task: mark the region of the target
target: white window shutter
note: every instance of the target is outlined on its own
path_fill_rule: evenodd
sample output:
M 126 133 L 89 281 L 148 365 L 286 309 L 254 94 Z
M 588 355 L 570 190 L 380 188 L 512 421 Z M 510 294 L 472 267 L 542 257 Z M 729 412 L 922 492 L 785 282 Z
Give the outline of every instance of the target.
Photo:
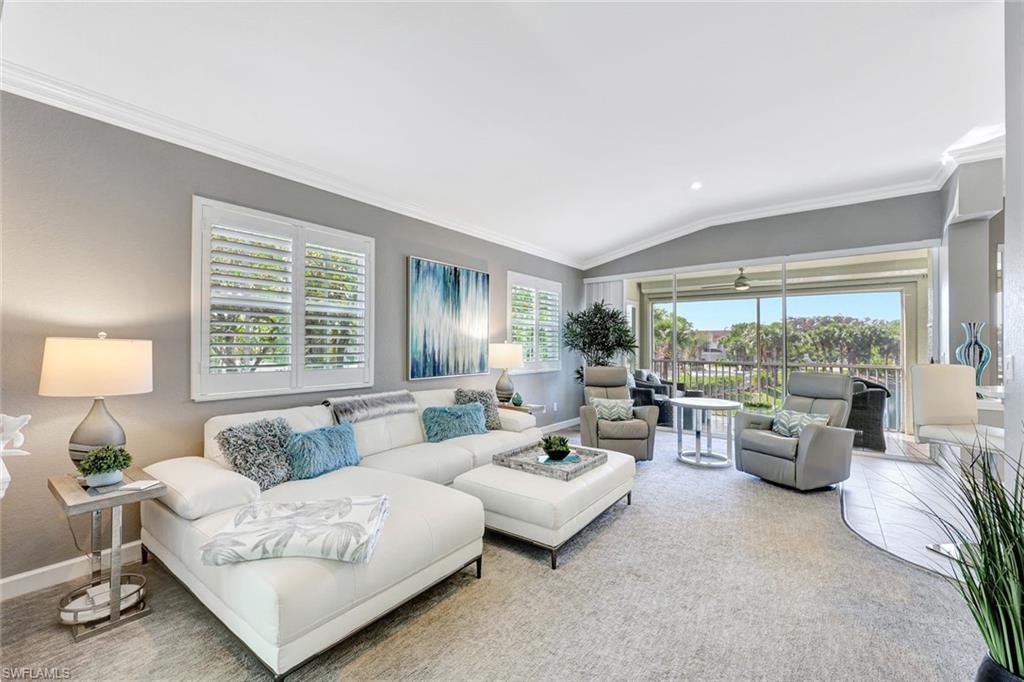
M 372 382 L 372 260 L 373 250 L 372 239 L 356 239 L 338 231 L 308 230 L 305 237 L 303 279 L 304 290 L 302 367 L 300 373 L 304 386 L 318 386 L 365 385 Z
M 559 292 L 541 290 L 538 294 L 538 300 L 537 323 L 538 327 L 537 338 L 537 360 L 546 363 L 558 363 L 560 358 L 561 297 Z
M 514 284 L 511 288 L 511 309 L 510 342 L 523 345 L 524 363 L 535 362 L 537 358 L 536 345 L 536 333 L 537 329 L 536 320 L 537 290 L 531 288 Z
M 193 233 L 192 399 L 204 400 L 371 386 L 373 381 L 373 273 L 374 239 L 194 196 Z
M 561 323 L 562 307 L 560 283 L 521 273 L 508 272 L 508 329 L 509 341 L 523 346 L 525 371 L 556 371 L 561 369 Z

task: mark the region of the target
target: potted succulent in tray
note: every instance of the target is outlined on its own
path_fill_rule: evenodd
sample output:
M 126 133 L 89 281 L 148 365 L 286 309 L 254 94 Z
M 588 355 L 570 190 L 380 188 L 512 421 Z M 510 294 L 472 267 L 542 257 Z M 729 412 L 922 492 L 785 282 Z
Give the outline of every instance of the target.
M 123 479 L 123 470 L 132 464 L 132 457 L 123 447 L 108 445 L 90 450 L 77 466 L 85 478 L 86 484 L 92 487 L 112 485 L 119 482 Z
M 983 443 L 976 443 L 971 456 L 955 462 L 940 457 L 943 471 L 934 485 L 953 512 L 940 514 L 921 500 L 925 512 L 934 519 L 951 545 L 949 554 L 956 578 L 949 579 L 964 600 L 988 649 L 976 676 L 976 682 L 1007 682 L 1024 680 L 1024 519 L 1024 464 Z
M 566 458 L 571 452 L 568 440 L 562 436 L 552 435 L 543 438 L 541 445 L 548 458 L 555 461 L 560 461 Z

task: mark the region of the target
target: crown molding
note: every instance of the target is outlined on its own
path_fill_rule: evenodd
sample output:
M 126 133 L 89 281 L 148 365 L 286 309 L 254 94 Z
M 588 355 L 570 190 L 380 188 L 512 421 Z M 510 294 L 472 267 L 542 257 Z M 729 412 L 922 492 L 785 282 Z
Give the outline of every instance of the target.
M 438 216 L 424 208 L 367 188 L 337 174 L 282 156 L 216 133 L 45 74 L 5 59 L 0 59 L 0 90 L 27 98 L 277 176 L 340 195 L 364 203 L 500 245 L 576 268 L 580 267 L 579 259 L 487 229 Z
M 991 141 L 947 155 L 932 176 L 924 180 L 769 205 L 746 210 L 709 215 L 589 258 L 579 258 L 511 237 L 499 232 L 441 217 L 422 207 L 367 188 L 339 175 L 268 151 L 48 75 L 0 58 L 0 86 L 1 90 L 287 179 L 503 246 L 586 271 L 597 266 L 712 226 L 898 197 L 940 189 L 959 163 L 995 158 L 1005 154 L 1005 138 Z
M 955 170 L 956 163 L 940 163 L 931 176 L 925 180 L 882 186 L 869 189 L 798 200 L 754 208 L 742 211 L 715 214 L 692 221 L 612 251 L 605 252 L 600 256 L 584 260 L 581 266 L 584 271 L 706 228 L 746 221 L 900 197 L 939 190 Z
M 958 165 L 975 162 L 995 159 L 1000 158 L 1004 158 L 1006 153 L 1006 142 L 1005 135 L 1001 135 L 992 139 L 970 147 L 955 149 L 951 149 L 947 151 L 948 156 L 954 160 Z

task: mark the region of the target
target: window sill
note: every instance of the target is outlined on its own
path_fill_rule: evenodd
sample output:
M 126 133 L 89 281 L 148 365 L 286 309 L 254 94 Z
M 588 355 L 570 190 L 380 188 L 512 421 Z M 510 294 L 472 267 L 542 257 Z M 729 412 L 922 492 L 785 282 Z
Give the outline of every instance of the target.
M 509 370 L 510 376 L 526 375 L 548 373 L 558 372 L 562 371 L 561 368 L 526 368 L 522 369 Z
M 231 400 L 260 397 L 294 395 L 310 393 L 334 391 L 345 391 L 364 388 L 371 388 L 375 384 L 370 383 L 356 383 L 305 387 L 299 388 L 273 389 L 201 395 L 193 395 L 191 399 L 195 402 L 210 402 L 224 400 Z

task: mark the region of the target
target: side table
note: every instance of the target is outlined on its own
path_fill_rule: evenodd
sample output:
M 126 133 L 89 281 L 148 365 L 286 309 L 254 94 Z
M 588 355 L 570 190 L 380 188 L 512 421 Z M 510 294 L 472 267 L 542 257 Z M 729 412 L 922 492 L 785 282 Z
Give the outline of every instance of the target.
M 536 414 L 542 414 L 547 410 L 544 404 L 523 404 L 519 406 L 512 405 L 511 403 L 500 403 L 499 401 L 498 406 L 501 409 L 505 409 L 523 412 L 533 415 Z
M 707 468 L 721 468 L 731 466 L 733 458 L 733 413 L 742 408 L 742 404 L 735 401 L 698 397 L 670 398 L 670 403 L 676 407 L 677 455 L 678 461 L 695 466 Z M 712 452 L 712 442 L 711 415 L 713 411 L 727 411 L 726 455 Z M 683 451 L 682 411 L 685 407 L 694 410 L 695 450 Z M 702 447 L 702 425 L 707 441 L 706 451 Z
M 134 481 L 152 479 L 135 466 L 124 471 L 124 480 L 120 483 L 99 488 L 84 487 L 73 473 L 48 479 L 48 487 L 68 517 L 89 513 L 91 517 L 91 580 L 66 595 L 60 602 L 61 622 L 71 625 L 73 637 L 77 641 L 149 614 L 150 610 L 145 601 L 145 579 L 141 574 L 123 574 L 121 564 L 123 505 L 163 496 L 167 490 L 163 482 L 143 490 L 123 490 L 124 486 Z M 102 511 L 110 508 L 112 538 L 109 575 L 105 580 L 102 575 Z M 109 583 L 109 596 L 106 603 L 91 604 L 85 590 Z M 122 595 L 122 587 L 127 588 Z

